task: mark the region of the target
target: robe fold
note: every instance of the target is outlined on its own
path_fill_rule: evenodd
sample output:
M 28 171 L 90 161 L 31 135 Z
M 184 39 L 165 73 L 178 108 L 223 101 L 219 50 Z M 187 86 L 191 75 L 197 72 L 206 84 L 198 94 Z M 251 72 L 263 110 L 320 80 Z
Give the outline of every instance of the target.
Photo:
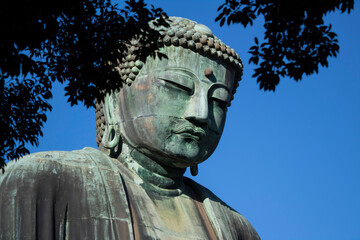
M 148 199 L 148 193 L 140 185 L 136 185 L 134 174 L 116 159 L 111 158 L 100 151 L 92 148 L 85 148 L 81 150 L 66 152 L 56 151 L 35 153 L 9 163 L 5 170 L 5 174 L 0 174 L 0 240 L 6 240 L 17 239 L 21 240 L 32 239 L 48 240 L 73 239 L 95 239 L 100 240 L 111 239 L 167 239 L 169 232 L 158 227 L 151 217 L 156 220 L 156 213 L 149 204 L 140 205 L 141 199 Z M 184 178 L 184 185 L 197 195 L 196 205 L 203 220 L 198 220 L 208 227 L 209 238 L 226 239 L 260 239 L 253 227 L 244 217 L 229 207 L 207 189 L 188 178 Z M 188 239 L 180 236 L 172 239 Z M 194 236 L 194 239 L 204 239 L 199 236 Z M 147 206 L 147 212 L 140 211 Z M 144 218 L 148 214 L 150 218 Z

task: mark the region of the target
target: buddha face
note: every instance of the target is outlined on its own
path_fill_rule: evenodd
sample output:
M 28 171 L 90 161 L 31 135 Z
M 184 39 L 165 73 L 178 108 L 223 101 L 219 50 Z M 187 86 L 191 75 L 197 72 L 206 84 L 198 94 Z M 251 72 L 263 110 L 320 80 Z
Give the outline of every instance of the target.
M 184 168 L 203 162 L 213 153 L 220 139 L 224 126 L 228 104 L 232 93 L 234 73 L 223 65 L 199 54 L 187 49 L 172 46 L 166 47 L 162 50 L 168 58 L 148 58 L 144 66 L 132 85 L 123 87 L 117 96 L 117 103 L 119 107 L 120 123 L 123 140 L 136 149 L 159 163 L 167 166 Z

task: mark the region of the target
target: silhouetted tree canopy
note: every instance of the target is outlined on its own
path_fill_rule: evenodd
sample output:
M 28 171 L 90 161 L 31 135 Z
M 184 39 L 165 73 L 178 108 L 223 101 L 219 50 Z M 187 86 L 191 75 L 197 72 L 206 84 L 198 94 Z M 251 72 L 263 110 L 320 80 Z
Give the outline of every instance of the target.
M 216 19 L 222 26 L 225 22 L 229 25 L 239 23 L 245 27 L 252 24 L 255 19 L 261 16 L 265 19 L 264 27 L 265 29 L 264 40 L 260 42 L 256 37 L 255 44 L 250 49 L 251 57 L 248 62 L 259 66 L 255 70 L 253 77 L 256 77 L 261 89 L 274 91 L 280 81 L 280 77 L 288 77 L 297 81 L 301 80 L 304 74 L 308 75 L 318 72 L 319 65 L 328 67 L 328 57 L 336 56 L 339 51 L 338 39 L 336 33 L 331 30 L 331 24 L 325 24 L 323 19 L 327 13 L 337 10 L 350 13 L 354 6 L 354 0 L 296 0 L 292 1 L 282 0 L 225 0 L 225 3 L 221 5 L 218 9 L 220 13 Z
M 43 0 L 2 0 L 0 7 L 0 30 L 2 34 L 0 41 L 0 115 L 1 138 L 0 143 L 0 168 L 5 167 L 5 161 L 17 158 L 29 152 L 24 144 L 38 145 L 38 137 L 42 135 L 42 127 L 46 119 L 46 112 L 52 109 L 48 101 L 52 97 L 51 90 L 52 83 L 57 81 L 65 84 L 66 94 L 71 105 L 82 103 L 88 107 L 93 106 L 95 98 L 100 98 L 106 91 L 119 87 L 119 75 L 114 69 L 114 64 L 123 57 L 128 42 L 135 38 L 144 46 L 139 49 L 138 55 L 141 59 L 156 52 L 159 33 L 149 26 L 148 22 L 156 18 L 155 26 L 167 25 L 166 20 L 167 16 L 160 8 L 148 7 L 143 0 L 126 0 L 124 7 L 120 7 L 109 0 L 57 0 L 53 1 Z M 253 76 L 257 78 L 261 89 L 274 91 L 281 77 L 290 77 L 297 81 L 301 79 L 304 74 L 308 75 L 318 71 L 319 65 L 328 66 L 328 57 L 335 56 L 339 50 L 337 35 L 331 31 L 331 25 L 324 24 L 323 18 L 329 12 L 339 10 L 343 13 L 352 11 L 354 4 L 354 0 L 321 0 L 317 1 L 301 0 L 292 1 L 278 0 L 269 1 L 261 0 L 226 0 L 218 9 L 219 15 L 216 19 L 221 25 L 239 23 L 245 27 L 252 24 L 259 15 L 264 17 L 265 36 L 261 43 L 255 37 L 255 45 L 250 48 L 251 57 L 249 62 L 258 65 Z
M 155 26 L 166 25 L 166 15 L 160 8 L 148 7 L 143 0 L 126 0 L 123 9 L 107 0 L 63 0 L 59 1 L 37 0 L 3 0 L 0 6 L 0 28 L 2 35 L 0 42 L 0 124 L 1 130 L 0 153 L 0 168 L 3 169 L 6 160 L 16 159 L 29 152 L 24 144 L 38 145 L 38 137 L 42 135 L 42 127 L 46 119 L 46 112 L 52 109 L 48 101 L 52 96 L 51 91 L 52 82 L 57 81 L 65 84 L 66 94 L 71 105 L 81 102 L 87 107 L 94 106 L 94 99 L 110 89 L 117 87 L 120 83 L 112 65 L 124 56 L 127 43 L 136 37 L 144 47 L 139 50 L 138 55 L 144 57 L 155 52 L 160 34 L 149 26 L 148 22 L 156 18 Z

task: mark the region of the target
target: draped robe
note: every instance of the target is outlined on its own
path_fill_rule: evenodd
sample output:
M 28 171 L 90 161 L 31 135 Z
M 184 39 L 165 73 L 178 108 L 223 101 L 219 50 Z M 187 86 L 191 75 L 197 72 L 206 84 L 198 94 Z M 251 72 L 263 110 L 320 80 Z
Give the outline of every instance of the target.
M 99 150 L 91 148 L 69 152 L 54 151 L 31 154 L 20 159 L 9 163 L 5 170 L 5 174 L 0 174 L 0 239 L 42 239 L 46 240 L 75 239 L 188 239 L 260 239 L 253 227 L 244 217 L 229 207 L 206 188 L 185 177 L 183 183 L 185 191 L 178 196 L 163 196 L 145 189 L 138 182 L 138 176 L 124 166 L 121 161 L 109 157 Z M 177 203 L 173 206 L 190 219 L 195 217 L 192 231 L 185 230 L 180 234 L 168 229 L 166 224 L 171 224 L 172 219 L 165 221 L 159 221 L 160 217 L 156 210 L 156 206 L 166 201 Z M 191 207 L 196 210 L 186 212 L 187 206 Z

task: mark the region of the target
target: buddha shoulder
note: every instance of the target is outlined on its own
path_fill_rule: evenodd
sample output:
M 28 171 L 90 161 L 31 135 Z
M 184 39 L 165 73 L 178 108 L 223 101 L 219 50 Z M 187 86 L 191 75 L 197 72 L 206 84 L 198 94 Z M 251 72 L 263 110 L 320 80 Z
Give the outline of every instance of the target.
M 79 178 L 83 178 L 84 175 L 93 174 L 99 169 L 106 169 L 111 170 L 114 165 L 111 158 L 107 156 L 97 149 L 89 148 L 85 148 L 81 150 L 69 151 L 50 151 L 34 153 L 23 157 L 16 161 L 12 161 L 8 163 L 4 174 L 0 174 L 0 181 L 3 184 L 18 179 L 25 179 L 22 181 L 44 181 L 56 178 L 66 179 L 67 175 L 71 177 L 67 181 L 74 180 L 74 177 Z

